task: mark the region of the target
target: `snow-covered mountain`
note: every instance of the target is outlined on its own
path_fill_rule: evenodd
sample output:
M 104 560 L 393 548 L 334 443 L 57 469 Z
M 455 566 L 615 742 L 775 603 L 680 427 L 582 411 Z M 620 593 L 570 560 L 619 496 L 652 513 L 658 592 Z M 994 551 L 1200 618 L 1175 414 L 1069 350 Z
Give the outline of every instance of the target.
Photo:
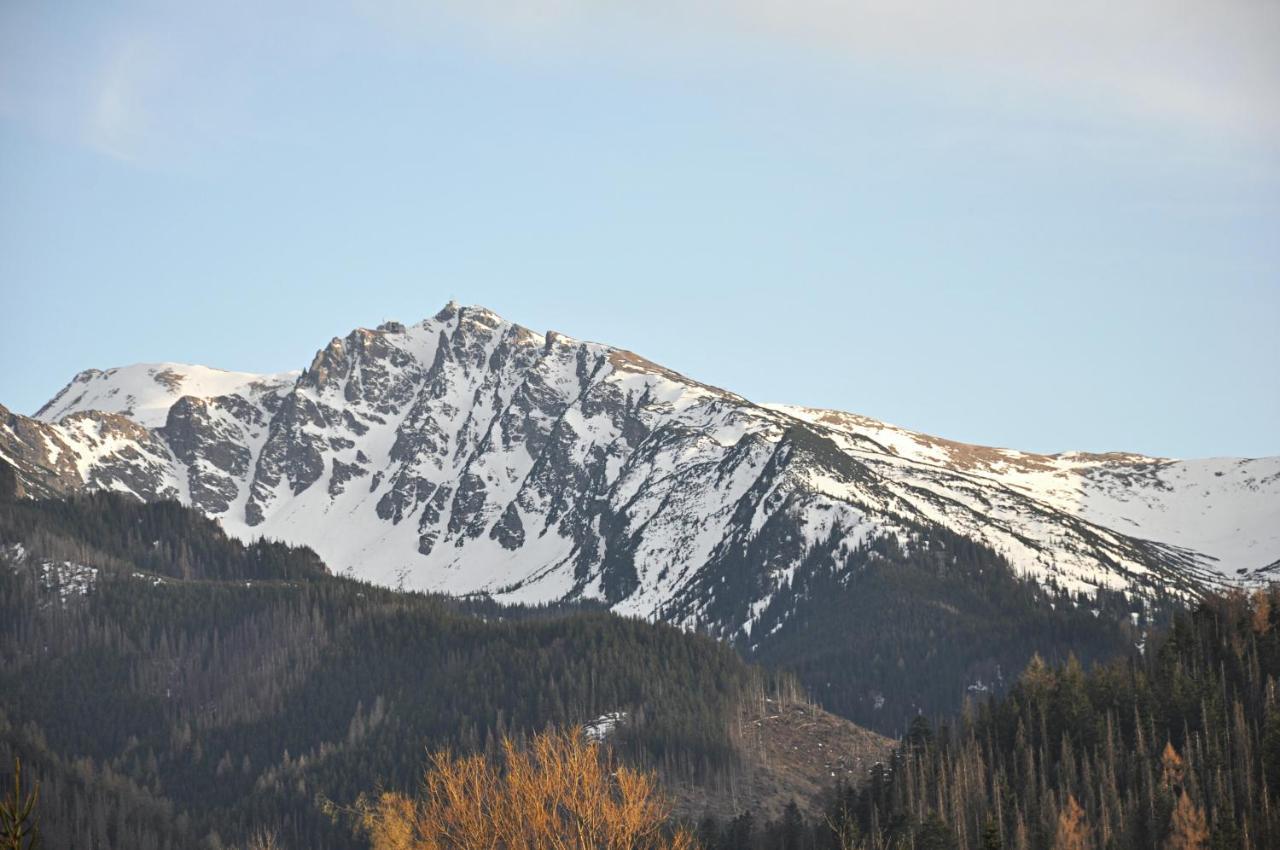
M 31 419 L 0 408 L 0 458 L 14 468 L 20 491 L 35 496 L 98 488 L 125 491 L 144 499 L 176 498 L 218 518 L 227 532 L 246 539 L 263 535 L 313 547 L 331 567 L 386 584 L 456 593 L 487 592 L 514 601 L 601 597 L 621 612 L 706 623 L 727 634 L 749 631 L 755 617 L 807 558 L 840 559 L 876 537 L 892 534 L 908 545 L 921 529 L 942 526 L 999 552 L 1020 572 L 1065 590 L 1190 591 L 1199 586 L 1249 580 L 1280 566 L 1280 458 L 1178 461 L 1127 454 L 1044 456 L 949 442 L 851 414 L 753 402 L 673 372 L 625 350 L 520 327 L 485 309 L 452 305 L 412 327 L 393 322 L 333 339 L 301 374 L 251 375 L 169 363 L 81 373 Z
M 1184 460 L 1149 457 L 1131 453 L 1094 453 L 1074 452 L 1046 455 L 953 442 L 890 425 L 856 414 L 784 405 L 768 405 L 773 409 L 844 432 L 848 437 L 837 441 L 850 452 L 860 450 L 859 438 L 870 439 L 890 454 L 922 464 L 940 466 L 1008 486 L 1060 511 L 1139 538 L 1164 543 L 1202 556 L 1199 560 L 1219 575 L 1231 578 L 1244 577 L 1280 560 L 1280 458 L 1215 458 Z
M 296 371 L 267 375 L 225 371 L 202 366 L 171 363 L 139 364 L 102 371 L 91 369 L 80 373 L 36 413 L 35 417 L 47 422 L 56 422 L 73 413 L 91 410 L 121 414 L 148 428 L 157 428 L 166 424 L 170 408 L 183 396 L 205 399 L 236 395 L 249 399 L 278 394 L 294 385 L 300 373 Z

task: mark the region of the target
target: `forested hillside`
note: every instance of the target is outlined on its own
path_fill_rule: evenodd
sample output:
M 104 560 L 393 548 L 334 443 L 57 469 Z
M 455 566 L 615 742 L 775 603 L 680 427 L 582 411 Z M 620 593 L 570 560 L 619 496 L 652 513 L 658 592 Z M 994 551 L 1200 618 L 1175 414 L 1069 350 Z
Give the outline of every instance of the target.
M 921 716 L 891 761 L 875 768 L 862 788 L 838 787 L 824 817 L 807 820 L 796 810 L 769 824 L 748 816 L 702 825 L 703 845 L 711 850 L 846 850 L 850 848 L 913 848 L 917 850 L 1193 850 L 1263 850 L 1280 846 L 1280 606 L 1280 587 L 1253 594 L 1208 598 L 1192 613 L 1178 616 L 1171 629 L 1140 658 L 1100 664 L 1087 671 L 1075 660 L 1053 667 L 1035 658 L 1007 696 L 977 704 L 959 720 L 935 727 Z
M 498 739 L 623 713 L 609 740 L 626 761 L 656 769 L 663 782 L 722 817 L 700 824 L 700 841 L 710 850 L 866 847 L 1160 848 L 1181 829 L 1224 847 L 1265 848 L 1278 842 L 1274 790 L 1280 787 L 1280 720 L 1274 682 L 1280 671 L 1280 594 L 1211 599 L 1165 633 L 1151 624 L 1166 614 L 1149 603 L 1136 611 L 1121 597 L 1084 600 L 1018 580 L 998 557 L 958 537 L 920 531 L 909 554 L 886 543 L 854 551 L 841 569 L 821 556 L 810 559 L 759 619 L 769 629 L 745 649 L 757 658 L 795 667 L 819 700 L 838 710 L 909 727 L 904 747 L 881 767 L 824 769 L 817 715 L 796 714 L 784 746 L 759 744 L 772 770 L 744 766 L 743 710 L 754 703 L 765 708 L 747 728 L 767 728 L 779 713 L 761 700 L 774 685 L 724 643 L 585 606 L 522 607 L 399 592 L 331 575 L 311 551 L 273 543 L 241 544 L 190 508 L 99 494 L 58 501 L 0 501 L 0 765 L 19 753 L 41 787 L 46 846 L 89 848 L 232 847 L 261 826 L 276 830 L 284 847 L 350 848 L 350 827 L 325 815 L 326 800 L 345 806 L 367 791 L 413 788 L 428 747 L 492 752 Z M 866 782 L 838 787 L 823 817 L 801 804 L 778 811 L 793 769 L 784 754 L 809 747 L 821 771 Z M 730 819 L 726 800 L 758 798 L 762 780 L 775 804 Z M 935 730 L 922 717 L 945 717 L 968 691 L 966 715 Z M 1034 650 L 1071 661 L 1057 665 L 1037 655 L 1022 673 L 1022 657 Z M 771 619 L 784 606 L 803 608 L 806 616 Z M 1070 652 L 1105 661 L 1088 671 Z
M 965 699 L 1004 693 L 1035 653 L 1051 663 L 1064 661 L 1073 653 L 1084 665 L 1135 654 L 1150 630 L 1167 625 L 1172 612 L 1183 609 L 1184 601 L 1159 593 L 1140 599 L 1099 589 L 1092 595 L 1068 593 L 1052 584 L 1018 577 L 1009 563 L 990 549 L 944 529 L 919 526 L 902 539 L 880 537 L 847 552 L 835 538 L 815 545 L 763 610 L 751 634 L 738 642 L 747 658 L 794 671 L 812 695 L 828 709 L 889 736 L 901 737 L 917 713 L 933 717 L 958 714 Z
M 48 848 L 186 848 L 239 842 L 252 827 L 276 828 L 286 848 L 351 848 L 351 833 L 321 814 L 321 800 L 349 803 L 363 790 L 413 787 L 428 745 L 484 750 L 506 732 L 517 737 L 550 724 L 567 725 L 621 710 L 627 717 L 609 739 L 628 761 L 657 768 L 664 779 L 711 784 L 732 775 L 739 759 L 728 730 L 743 694 L 762 687 L 757 675 L 723 644 L 666 627 L 582 609 L 515 609 L 387 590 L 326 574 L 312 553 L 275 544 L 244 545 L 224 537 L 215 524 L 184 508 L 99 494 L 63 502 L 10 501 L 0 508 L 0 765 L 17 752 L 42 786 L 40 808 Z

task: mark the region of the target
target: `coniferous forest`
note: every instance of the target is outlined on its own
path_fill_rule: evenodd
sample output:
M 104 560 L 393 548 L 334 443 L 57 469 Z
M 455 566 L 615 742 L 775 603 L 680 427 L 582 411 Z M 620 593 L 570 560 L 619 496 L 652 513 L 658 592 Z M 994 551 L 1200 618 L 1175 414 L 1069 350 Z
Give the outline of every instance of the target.
M 362 847 L 349 822 L 333 815 L 368 794 L 415 788 L 428 751 L 494 754 L 502 741 L 625 711 L 608 744 L 625 762 L 653 771 L 662 783 L 724 783 L 741 767 L 730 729 L 740 705 L 777 676 L 750 666 L 721 641 L 580 606 L 524 608 L 393 591 L 330 575 L 310 551 L 267 542 L 248 545 L 226 538 L 215 523 L 179 506 L 101 494 L 60 501 L 6 501 L 0 508 L 0 779 L 7 785 L 13 756 L 22 757 L 25 783 L 40 782 L 39 814 L 46 848 L 237 848 L 264 827 L 286 848 Z M 747 810 L 733 817 L 680 816 L 698 844 L 710 850 L 817 850 L 853 848 L 1263 848 L 1280 846 L 1280 703 L 1280 593 L 1211 597 L 1139 633 L 1118 626 L 1126 611 L 1111 620 L 1062 596 L 1048 598 L 1048 618 L 1028 599 L 1023 644 L 1045 649 L 1003 687 L 969 692 L 959 711 L 911 712 L 907 697 L 894 706 L 903 734 L 894 755 L 855 782 L 831 786 L 822 805 L 792 804 L 778 818 Z M 939 540 L 931 563 L 905 563 L 891 550 L 879 559 L 900 568 L 894 579 L 868 568 L 859 581 L 901 584 L 935 578 L 932 593 L 974 594 L 964 611 L 1026 587 L 1001 574 L 965 591 L 964 574 L 991 572 L 992 562 Z M 819 662 L 798 653 L 775 663 L 811 680 L 815 671 L 854 694 L 862 672 L 847 645 Z M 905 616 L 899 644 L 887 626 L 868 638 L 906 684 L 913 666 L 901 653 L 926 645 Z M 1066 654 L 1081 616 L 1104 623 L 1116 645 L 1082 643 L 1091 662 Z M 899 586 L 900 613 L 931 603 Z M 835 631 L 816 618 L 808 628 Z
M 884 734 L 901 737 L 916 715 L 945 716 L 959 713 L 965 698 L 1003 693 L 1035 653 L 1053 664 L 1074 655 L 1085 665 L 1131 654 L 1147 630 L 1165 625 L 1178 602 L 1158 595 L 1141 600 L 1101 589 L 1091 596 L 1075 595 L 1016 576 L 1007 562 L 996 553 L 946 529 L 916 527 L 910 548 L 891 537 L 876 538 L 842 556 L 831 546 L 817 546 L 787 585 L 777 593 L 752 631 L 763 637 L 739 642 L 748 659 L 791 670 L 824 707 Z
M 729 648 L 711 639 L 593 610 L 511 608 L 393 591 L 325 575 L 311 552 L 273 544 L 245 546 L 226 538 L 214 523 L 187 509 L 102 494 L 66 501 L 0 503 L 0 533 L 8 565 L 0 573 L 0 765 L 22 756 L 26 774 L 41 784 L 40 813 L 46 848 L 214 848 L 239 842 L 260 826 L 272 829 L 289 848 L 353 847 L 351 831 L 323 814 L 323 803 L 351 804 L 361 792 L 414 786 L 428 748 L 448 745 L 467 752 L 492 748 L 502 736 L 585 722 L 617 710 L 629 716 L 610 741 L 625 757 L 669 777 L 703 781 L 735 767 L 728 731 L 730 714 L 755 675 Z
M 706 847 L 793 850 L 800 848 L 895 848 L 975 850 L 1163 850 L 1262 850 L 1280 845 L 1280 589 L 1274 587 L 1251 595 L 1213 596 L 1182 616 L 1140 657 L 1100 664 L 1087 671 L 1074 659 L 1054 667 L 1035 657 L 1007 695 L 970 705 L 960 719 L 936 724 L 918 716 L 890 762 L 874 767 L 863 786 L 835 788 L 822 817 L 804 818 L 797 809 L 766 825 L 744 816 L 728 823 L 707 821 L 700 832 Z

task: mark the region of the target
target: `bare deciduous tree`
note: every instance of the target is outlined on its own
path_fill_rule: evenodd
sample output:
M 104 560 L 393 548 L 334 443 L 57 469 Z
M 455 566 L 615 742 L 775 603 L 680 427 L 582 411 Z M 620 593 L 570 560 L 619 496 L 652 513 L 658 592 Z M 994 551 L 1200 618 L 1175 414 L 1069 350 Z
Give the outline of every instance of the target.
M 414 798 L 390 791 L 363 802 L 358 811 L 375 850 L 694 850 L 694 842 L 686 830 L 669 828 L 670 807 L 657 789 L 654 775 L 617 764 L 577 729 L 539 734 L 523 749 L 505 738 L 501 762 L 476 755 L 458 757 L 446 750 L 431 756 L 420 794 Z

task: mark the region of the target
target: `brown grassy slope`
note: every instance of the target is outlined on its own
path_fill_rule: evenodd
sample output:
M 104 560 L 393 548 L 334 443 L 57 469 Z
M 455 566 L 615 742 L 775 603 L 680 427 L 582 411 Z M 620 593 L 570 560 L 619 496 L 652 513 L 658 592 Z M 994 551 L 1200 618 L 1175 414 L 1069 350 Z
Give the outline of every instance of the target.
M 710 787 L 683 786 L 669 789 L 679 816 L 696 819 L 710 813 L 723 820 L 749 810 L 758 819 L 776 818 L 792 799 L 804 810 L 816 814 L 821 808 L 823 797 L 840 779 L 856 785 L 862 782 L 871 766 L 886 759 L 896 742 L 805 702 L 767 699 L 747 701 L 740 713 L 735 734 L 745 765 L 741 772 Z

